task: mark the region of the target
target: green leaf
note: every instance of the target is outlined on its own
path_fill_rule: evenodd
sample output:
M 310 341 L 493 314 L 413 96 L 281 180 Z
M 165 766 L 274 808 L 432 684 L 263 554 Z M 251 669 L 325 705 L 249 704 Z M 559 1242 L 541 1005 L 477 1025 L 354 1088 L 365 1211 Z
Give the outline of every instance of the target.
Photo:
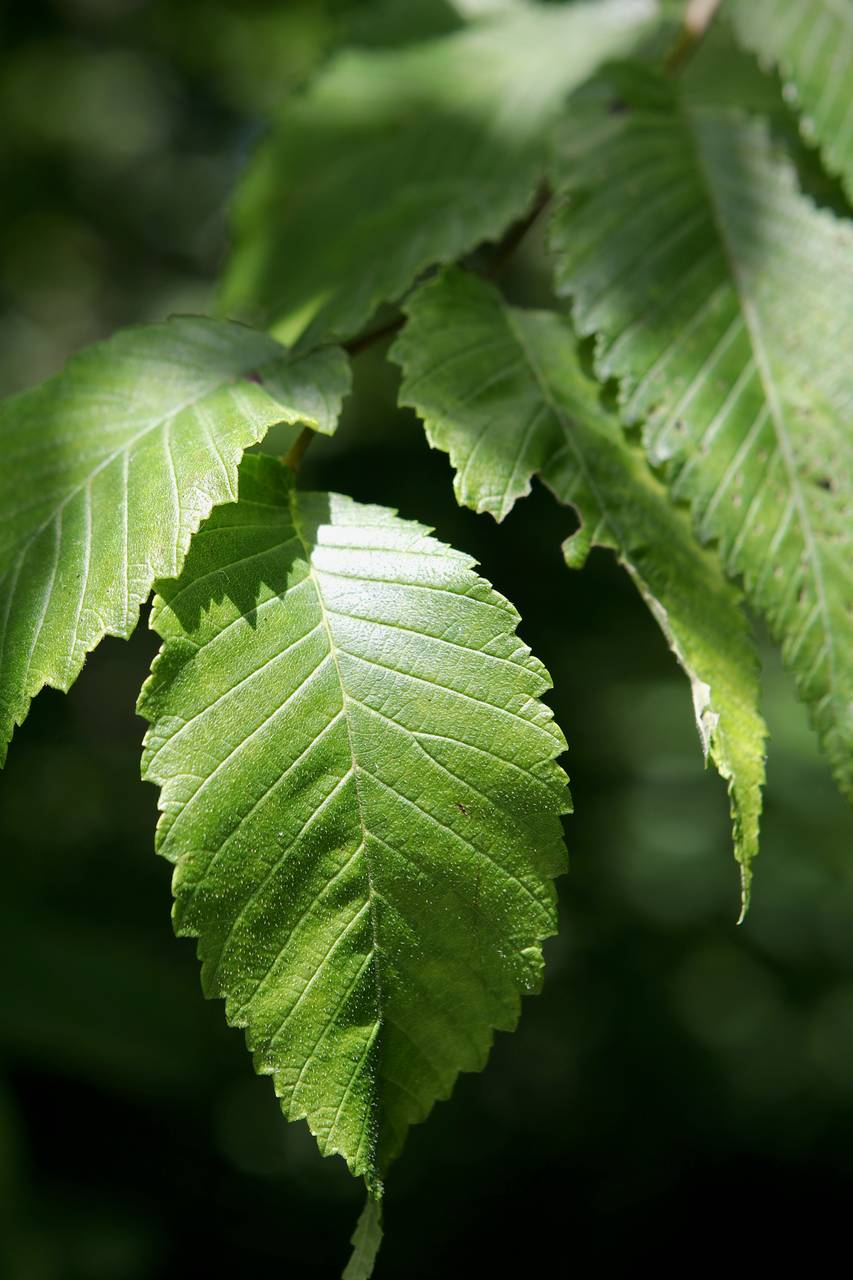
M 372 47 L 398 47 L 457 31 L 467 23 L 502 14 L 511 9 L 520 10 L 528 7 L 530 0 L 373 0 L 369 6 L 356 7 L 345 16 L 345 44 Z
M 245 1029 L 258 1072 L 271 1074 L 286 1116 L 307 1119 L 324 1155 L 338 1151 L 378 1195 L 384 1171 L 401 1146 L 407 1129 L 449 1093 L 458 1071 L 482 1069 L 494 1030 L 515 1027 L 522 993 L 537 990 L 543 969 L 540 942 L 556 928 L 553 877 L 564 868 L 560 815 L 566 808 L 565 776 L 554 762 L 565 742 L 539 696 L 550 684 L 546 671 L 515 635 L 516 610 L 472 571 L 470 558 L 435 541 L 422 526 L 338 495 L 296 493 L 290 471 L 267 456 L 249 456 L 242 463 L 240 503 L 218 509 L 194 539 L 181 579 L 160 584 L 151 622 L 165 642 L 141 697 L 140 711 L 152 722 L 145 741 L 143 776 L 161 786 L 157 850 L 174 863 L 175 929 L 197 938 L 205 993 L 225 997 L 228 1022 Z
M 853 230 L 816 206 L 798 190 L 795 173 L 785 154 L 771 143 L 765 122 L 705 100 L 688 75 L 673 84 L 628 66 L 584 92 L 569 114 L 558 169 L 566 199 L 552 224 L 559 292 L 572 298 L 579 333 L 597 335 L 596 368 L 600 378 L 618 378 L 624 417 L 630 423 L 643 421 L 644 443 L 653 462 L 665 463 L 674 494 L 690 502 L 702 540 L 716 539 L 729 572 L 742 575 L 749 599 L 768 619 L 845 793 L 853 796 L 853 575 L 848 552 L 851 475 L 850 417 L 853 406 L 853 365 L 847 356 L 853 313 Z
M 455 469 L 454 489 L 459 502 L 502 519 L 538 473 L 560 501 L 574 505 L 583 523 L 563 547 L 568 565 L 580 568 L 593 544 L 613 548 L 632 576 L 690 681 L 701 742 L 729 785 L 736 856 L 742 867 L 744 908 L 748 898 L 750 863 L 758 848 L 765 729 L 757 708 L 757 661 L 735 589 L 726 582 L 716 557 L 697 545 L 684 514 L 675 508 L 637 449 L 627 443 L 616 415 L 602 405 L 598 383 L 583 371 L 569 321 L 550 312 L 521 310 L 506 305 L 495 288 L 478 278 L 455 269 L 421 287 L 406 303 L 408 322 L 391 353 L 405 370 L 400 400 L 423 416 L 430 444 L 447 452 Z
M 344 43 L 348 46 L 357 46 L 373 48 L 392 48 L 402 46 L 459 30 L 464 25 L 464 19 L 452 0 L 373 0 L 369 6 L 356 6 L 344 16 Z
M 237 467 L 244 449 L 261 438 L 271 424 L 303 422 L 329 433 L 348 382 L 348 366 L 340 350 L 327 350 L 294 360 L 270 337 L 234 324 L 190 316 L 126 331 L 73 357 L 59 375 L 0 404 L 0 694 L 0 765 L 15 726 L 23 722 L 32 697 L 46 684 L 66 691 L 80 672 L 86 655 L 106 634 L 128 637 L 156 577 L 177 574 L 193 533 L 215 504 L 236 499 Z
M 849 197 L 853 199 L 853 106 L 850 89 L 853 78 L 853 3 L 848 0 L 728 0 L 725 11 L 730 16 L 739 39 L 765 63 L 771 63 L 777 67 L 782 77 L 786 99 L 801 112 L 801 130 L 806 140 L 819 146 L 827 168 L 842 179 Z
M 485 240 L 495 239 L 528 208 L 545 167 L 548 127 L 567 93 L 585 80 L 604 58 L 628 51 L 655 12 L 654 0 L 600 0 L 550 8 L 524 7 L 422 44 L 400 49 L 342 52 L 305 94 L 293 99 L 248 171 L 237 201 L 234 247 L 223 294 L 224 307 L 270 325 L 285 342 L 355 334 L 383 301 L 396 301 L 419 273 L 433 263 L 451 261 Z
M 350 1259 L 343 1273 L 342 1280 L 370 1280 L 383 1235 L 382 1224 L 381 1201 L 369 1194 L 351 1239 L 353 1247 Z

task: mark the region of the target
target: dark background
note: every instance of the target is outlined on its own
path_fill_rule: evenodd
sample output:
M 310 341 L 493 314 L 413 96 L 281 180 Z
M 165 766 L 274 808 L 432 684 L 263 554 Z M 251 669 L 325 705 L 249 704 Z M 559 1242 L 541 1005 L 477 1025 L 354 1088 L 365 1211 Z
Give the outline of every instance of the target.
M 686 683 L 626 576 L 600 551 L 582 575 L 567 572 L 558 548 L 573 519 L 539 490 L 501 526 L 455 508 L 446 458 L 429 451 L 415 419 L 394 409 L 395 375 L 375 350 L 357 359 L 355 396 L 336 439 L 314 444 L 303 480 L 395 506 L 479 558 L 484 572 L 522 611 L 522 634 L 555 676 L 554 708 L 566 735 L 577 815 L 566 823 L 573 868 L 561 885 L 562 933 L 548 943 L 545 993 L 527 1002 L 519 1033 L 499 1036 L 486 1072 L 461 1078 L 453 1098 L 414 1131 L 388 1188 L 386 1238 L 376 1278 L 569 1273 L 595 1268 L 785 1265 L 843 1243 L 853 1174 L 853 826 L 771 649 L 764 664 L 764 707 L 772 734 L 763 839 L 750 917 L 737 929 L 738 893 L 723 784 L 703 767 Z M 142 723 L 131 710 L 156 643 L 143 625 L 130 643 L 104 642 L 68 697 L 44 692 L 15 738 L 0 784 L 0 1275 L 15 1280 L 123 1280 L 206 1275 L 336 1277 L 362 1197 L 339 1160 L 321 1160 L 303 1124 L 285 1125 L 267 1080 L 255 1079 L 239 1033 L 226 1029 L 221 1004 L 202 1001 L 192 944 L 171 937 L 169 868 L 152 854 L 156 792 L 138 781 Z M 55 371 L 69 352 L 125 323 L 213 307 L 213 282 L 224 251 L 227 195 L 265 119 L 348 29 L 365 42 L 453 24 L 439 0 L 389 4 L 18 0 L 0 17 L 0 393 L 9 393 Z M 524 252 L 538 280 L 535 237 Z M 394 33 L 377 19 L 396 11 Z

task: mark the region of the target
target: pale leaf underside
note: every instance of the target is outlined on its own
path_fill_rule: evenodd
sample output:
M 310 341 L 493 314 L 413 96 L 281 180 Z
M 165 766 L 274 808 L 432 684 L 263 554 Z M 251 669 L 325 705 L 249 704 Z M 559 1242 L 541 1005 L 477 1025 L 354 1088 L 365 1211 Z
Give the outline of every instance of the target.
M 494 1028 L 513 1028 L 522 992 L 536 990 L 541 974 L 540 941 L 556 927 L 552 877 L 564 866 L 560 814 L 566 807 L 565 777 L 554 761 L 564 741 L 539 696 L 549 685 L 546 672 L 515 635 L 517 613 L 471 570 L 471 559 L 437 542 L 420 526 L 336 495 L 295 493 L 290 472 L 269 457 L 247 457 L 242 465 L 240 503 L 218 509 L 196 536 L 180 580 L 161 584 L 151 621 L 165 642 L 141 697 L 140 710 L 150 721 L 143 762 L 145 776 L 162 786 L 158 849 L 174 863 L 177 932 L 198 937 L 205 992 L 225 997 L 228 1021 L 245 1029 L 258 1071 L 271 1074 L 286 1116 L 307 1119 L 324 1153 L 339 1152 L 374 1188 L 411 1124 L 424 1118 L 435 1100 L 447 1096 L 459 1071 L 482 1068 Z
M 128 637 L 156 577 L 178 573 L 192 534 L 214 505 L 236 499 L 238 464 L 245 448 L 259 440 L 273 423 L 301 421 L 330 432 L 349 381 L 344 353 L 331 348 L 296 360 L 268 336 L 235 324 L 185 316 L 163 324 L 130 329 L 74 357 L 57 377 L 0 403 L 0 764 L 15 726 L 24 720 L 31 698 L 46 684 L 66 690 L 79 673 L 87 653 L 107 634 Z
M 572 298 L 576 326 L 582 334 L 597 334 L 596 365 L 600 377 L 619 379 L 624 417 L 643 424 L 643 438 L 652 461 L 665 463 L 675 495 L 690 502 L 701 537 L 717 541 L 729 572 L 742 575 L 749 599 L 768 618 L 845 793 L 853 795 L 853 573 L 848 548 L 851 507 L 851 412 L 853 408 L 853 364 L 849 356 L 853 313 L 853 230 L 800 194 L 792 166 L 761 120 L 706 102 L 688 74 L 673 84 L 625 66 L 579 95 L 568 116 L 556 173 L 567 198 L 555 218 L 552 237 L 559 291 Z
M 579 567 L 592 545 L 613 547 L 631 573 L 691 682 L 698 726 L 704 748 L 728 782 L 734 823 L 735 853 L 742 867 L 746 902 L 751 858 L 757 853 L 765 729 L 757 708 L 757 662 L 735 589 L 727 583 L 715 557 L 698 545 L 683 513 L 675 509 L 638 450 L 627 442 L 616 415 L 601 405 L 599 384 L 583 371 L 569 321 L 555 314 L 508 307 L 491 284 L 455 269 L 421 287 L 407 303 L 408 322 L 391 353 L 405 371 L 400 399 L 422 415 L 431 444 L 448 452 L 455 471 L 455 489 L 459 502 L 502 518 L 527 490 L 537 472 L 560 500 L 575 506 L 583 524 L 564 546 L 568 564 Z
M 585 80 L 602 60 L 628 51 L 655 12 L 654 0 L 593 0 L 560 7 L 524 6 L 446 36 L 400 50 L 349 51 L 336 58 L 304 95 L 291 99 L 275 129 L 250 166 L 237 199 L 234 245 L 223 292 L 223 307 L 270 325 L 286 342 L 350 335 L 360 329 L 382 301 L 396 301 L 417 275 L 432 263 L 452 261 L 485 240 L 494 239 L 527 209 L 544 169 L 548 127 L 566 94 Z

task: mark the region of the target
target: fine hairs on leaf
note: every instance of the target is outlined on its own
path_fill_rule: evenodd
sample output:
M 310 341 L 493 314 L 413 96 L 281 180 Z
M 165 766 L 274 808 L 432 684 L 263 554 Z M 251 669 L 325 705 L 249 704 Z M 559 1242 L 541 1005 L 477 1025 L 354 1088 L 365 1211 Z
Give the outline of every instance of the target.
M 495 1030 L 515 1027 L 522 993 L 538 990 L 542 965 L 540 944 L 556 927 L 553 879 L 565 866 L 560 816 L 568 806 L 565 776 L 554 761 L 566 744 L 540 696 L 550 685 L 547 673 L 514 633 L 519 615 L 473 570 L 470 558 L 439 543 L 420 525 L 337 495 L 298 492 L 290 469 L 267 457 L 248 456 L 241 466 L 239 503 L 217 509 L 196 536 L 179 580 L 161 583 L 150 621 L 165 641 L 138 704 L 151 725 L 144 742 L 143 775 L 161 787 L 157 850 L 174 863 L 175 923 L 178 933 L 197 937 L 205 993 L 224 998 L 230 1024 L 245 1028 L 258 1072 L 271 1075 L 286 1116 L 306 1119 L 324 1154 L 340 1153 L 375 1195 L 411 1124 L 424 1120 L 436 1099 L 447 1097 L 460 1070 L 481 1070 Z

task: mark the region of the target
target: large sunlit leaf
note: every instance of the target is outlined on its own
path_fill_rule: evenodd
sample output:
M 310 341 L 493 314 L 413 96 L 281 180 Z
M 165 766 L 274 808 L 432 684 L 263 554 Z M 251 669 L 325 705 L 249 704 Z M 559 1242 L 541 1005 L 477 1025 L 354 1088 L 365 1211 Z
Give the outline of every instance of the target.
M 552 227 L 559 291 L 572 299 L 578 331 L 597 335 L 596 366 L 601 378 L 618 378 L 625 420 L 644 423 L 643 438 L 652 460 L 666 464 L 675 495 L 690 501 L 702 539 L 716 539 L 730 573 L 742 575 L 749 598 L 768 618 L 844 791 L 853 795 L 853 568 L 849 556 L 853 382 L 850 335 L 853 324 L 853 229 L 801 194 L 794 169 L 761 120 L 707 99 L 688 75 L 672 83 L 627 66 L 580 94 L 567 119 L 557 170 L 566 197 Z
M 433 539 L 422 526 L 334 494 L 296 493 L 290 471 L 267 456 L 249 456 L 241 467 L 239 503 L 218 509 L 195 537 L 180 579 L 160 584 L 151 623 L 165 640 L 139 704 L 151 724 L 144 747 L 144 775 L 161 786 L 158 851 L 173 862 L 177 933 L 197 937 L 205 992 L 225 999 L 229 1023 L 245 1028 L 258 1072 L 271 1074 L 286 1116 L 307 1119 L 323 1153 L 339 1152 L 375 1191 L 411 1126 L 450 1092 L 458 1072 L 483 1067 L 495 1028 L 512 1029 L 519 1015 L 520 994 L 538 989 L 542 969 L 541 940 L 555 930 L 554 876 L 564 867 L 560 814 L 566 807 L 565 777 L 554 761 L 565 743 L 539 695 L 550 686 L 546 672 L 514 633 L 519 615 L 472 570 L 472 560 Z
M 178 573 L 191 536 L 215 504 L 236 499 L 237 468 L 244 449 L 260 439 L 272 424 L 304 422 L 322 431 L 331 431 L 349 376 L 344 354 L 334 348 L 295 360 L 269 337 L 238 325 L 196 317 L 184 317 L 126 331 L 73 357 L 59 375 L 0 404 L 0 764 L 15 726 L 24 720 L 31 698 L 46 684 L 66 691 L 81 670 L 86 655 L 106 634 L 128 637 L 156 577 Z
M 431 445 L 447 452 L 455 469 L 454 487 L 459 502 L 502 519 L 538 473 L 561 501 L 573 504 L 583 523 L 563 547 L 568 564 L 579 567 L 594 544 L 613 548 L 632 576 L 689 677 L 702 745 L 729 784 L 736 856 L 741 865 L 746 906 L 751 861 L 757 851 L 765 729 L 757 708 L 757 664 L 752 642 L 733 587 L 725 579 L 716 557 L 699 546 L 683 513 L 675 509 L 638 449 L 628 444 L 615 413 L 602 405 L 599 384 L 583 370 L 569 320 L 549 312 L 523 310 L 506 305 L 495 288 L 478 278 L 455 269 L 419 288 L 406 304 L 408 322 L 391 353 L 404 370 L 401 399 L 423 416 Z
M 777 66 L 783 80 L 786 98 L 801 114 L 801 125 L 805 139 L 819 145 L 828 169 L 843 179 L 848 195 L 853 196 L 853 0 L 727 0 L 724 10 L 730 17 L 740 40 L 764 62 Z
M 224 307 L 268 324 L 286 341 L 355 333 L 383 301 L 393 301 L 432 263 L 450 261 L 499 234 L 528 208 L 544 169 L 548 127 L 567 93 L 585 80 L 603 59 L 627 51 L 655 13 L 654 0 L 590 0 L 572 5 L 519 7 L 441 38 L 403 49 L 342 52 L 304 95 L 293 98 L 252 163 L 238 195 L 232 252 L 223 298 Z

